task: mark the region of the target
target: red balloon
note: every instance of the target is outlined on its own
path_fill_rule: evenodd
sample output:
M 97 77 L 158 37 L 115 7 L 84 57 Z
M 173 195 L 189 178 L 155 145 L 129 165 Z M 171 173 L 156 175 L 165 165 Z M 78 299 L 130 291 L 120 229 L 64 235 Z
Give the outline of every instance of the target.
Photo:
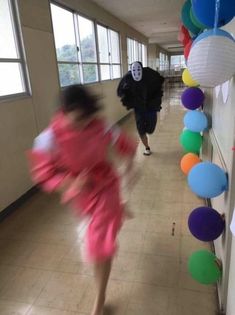
M 184 48 L 184 55 L 186 60 L 187 60 L 192 46 L 192 42 L 193 43 L 191 39 L 186 45 Z
M 181 25 L 179 34 L 178 39 L 185 47 L 187 44 L 191 39 L 189 32 L 185 27 L 184 25 Z

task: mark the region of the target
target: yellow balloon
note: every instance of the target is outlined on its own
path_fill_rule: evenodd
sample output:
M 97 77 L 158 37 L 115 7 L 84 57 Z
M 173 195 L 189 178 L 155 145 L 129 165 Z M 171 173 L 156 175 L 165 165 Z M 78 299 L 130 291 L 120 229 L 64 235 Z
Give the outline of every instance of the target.
M 183 71 L 182 78 L 182 79 L 185 85 L 189 87 L 195 87 L 199 86 L 198 82 L 197 82 L 194 80 L 193 79 L 188 69 L 187 68 Z

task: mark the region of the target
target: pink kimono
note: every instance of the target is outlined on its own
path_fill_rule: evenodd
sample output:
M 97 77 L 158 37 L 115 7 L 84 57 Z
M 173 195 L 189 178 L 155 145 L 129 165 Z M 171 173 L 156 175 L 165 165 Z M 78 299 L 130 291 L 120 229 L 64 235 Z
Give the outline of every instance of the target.
M 58 113 L 54 118 L 48 128 L 35 139 L 34 146 L 29 155 L 30 159 L 33 180 L 37 183 L 47 192 L 52 192 L 58 188 L 68 177 L 75 178 L 84 171 L 88 174 L 89 184 L 80 192 L 71 190 L 66 192 L 63 198 L 70 203 L 77 214 L 85 217 L 89 217 L 89 223 L 85 238 L 86 252 L 86 256 L 89 261 L 101 261 L 111 257 L 115 254 L 116 248 L 116 238 L 123 221 L 123 210 L 120 195 L 120 185 L 118 176 L 112 165 L 108 160 L 107 155 L 109 147 L 113 145 L 122 156 L 134 156 L 136 149 L 136 143 L 131 140 L 117 128 L 109 128 L 102 119 L 94 119 L 83 129 L 76 129 L 69 125 L 65 117 L 62 113 Z

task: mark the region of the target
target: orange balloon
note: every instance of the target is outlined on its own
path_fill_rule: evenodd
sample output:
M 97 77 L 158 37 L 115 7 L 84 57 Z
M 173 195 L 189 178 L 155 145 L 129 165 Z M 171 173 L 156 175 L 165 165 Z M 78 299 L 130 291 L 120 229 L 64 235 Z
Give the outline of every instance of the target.
M 181 165 L 181 170 L 182 170 L 184 174 L 188 175 L 188 174 L 192 168 L 192 167 L 201 162 L 200 158 L 195 154 L 191 153 L 187 153 L 186 156 L 185 154 L 181 160 L 180 167 Z

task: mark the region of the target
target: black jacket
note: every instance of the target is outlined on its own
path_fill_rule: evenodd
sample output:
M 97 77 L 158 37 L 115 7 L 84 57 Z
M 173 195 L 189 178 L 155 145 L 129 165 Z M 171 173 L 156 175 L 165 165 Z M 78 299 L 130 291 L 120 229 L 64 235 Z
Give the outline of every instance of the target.
M 142 110 L 152 110 L 161 111 L 161 105 L 163 93 L 162 84 L 163 86 L 164 79 L 158 72 L 148 67 L 143 67 L 143 75 L 141 81 L 135 81 L 132 77 L 131 70 L 122 78 L 120 82 L 117 90 L 117 94 L 121 99 L 122 104 L 128 109 L 134 108 Z

